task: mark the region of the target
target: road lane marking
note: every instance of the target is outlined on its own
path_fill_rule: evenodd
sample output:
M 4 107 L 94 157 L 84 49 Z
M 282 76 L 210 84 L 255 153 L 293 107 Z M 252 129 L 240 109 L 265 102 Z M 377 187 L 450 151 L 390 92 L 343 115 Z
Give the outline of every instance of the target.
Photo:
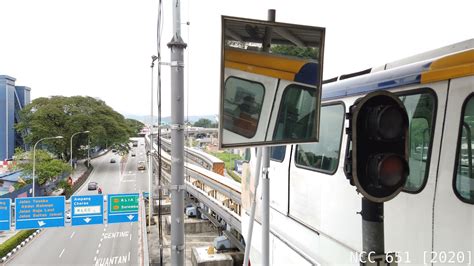
M 73 232 L 70 237 L 72 239 L 75 234 L 75 232 Z
M 97 256 L 95 256 L 94 259 L 95 262 L 97 260 Z
M 130 233 L 130 240 L 132 240 L 132 233 Z
M 130 261 L 130 251 L 128 257 L 126 256 L 128 255 L 112 256 L 114 257 L 97 258 L 96 263 L 93 265 L 99 266 L 108 265 L 127 264 L 128 261 Z
M 104 233 L 106 230 L 106 228 L 104 228 Z
M 99 251 L 99 249 L 96 250 L 96 255 L 98 255 Z
M 65 249 L 64 247 L 59 256 L 60 259 L 61 257 L 65 250 Z
M 129 231 L 122 231 L 120 232 L 115 232 L 107 233 L 103 233 L 103 238 L 106 239 L 123 238 L 129 237 Z
M 104 241 L 103 240 L 103 238 L 100 238 L 100 242 Z
M 101 246 L 101 242 L 100 244 L 99 242 L 98 248 L 99 250 Z

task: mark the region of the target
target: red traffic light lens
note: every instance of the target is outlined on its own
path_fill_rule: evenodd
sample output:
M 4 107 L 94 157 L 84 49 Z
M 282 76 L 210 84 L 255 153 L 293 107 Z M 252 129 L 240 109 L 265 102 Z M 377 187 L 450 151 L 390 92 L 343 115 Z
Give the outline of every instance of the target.
M 382 185 L 387 186 L 394 186 L 400 183 L 405 180 L 408 175 L 408 170 L 407 163 L 405 159 L 395 154 L 391 154 L 384 157 L 379 163 L 379 181 Z

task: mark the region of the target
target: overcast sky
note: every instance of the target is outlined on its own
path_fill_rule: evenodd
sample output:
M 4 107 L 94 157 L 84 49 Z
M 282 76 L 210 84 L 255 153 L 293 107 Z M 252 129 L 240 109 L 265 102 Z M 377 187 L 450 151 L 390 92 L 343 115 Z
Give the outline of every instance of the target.
M 85 95 L 100 98 L 122 114 L 146 115 L 150 113 L 151 56 L 157 53 L 156 32 L 158 0 L 0 0 L 0 75 L 10 75 L 17 79 L 16 84 L 32 87 L 32 98 L 56 95 Z M 350 1 L 245 0 L 193 1 L 182 1 L 182 22 L 190 21 L 190 26 L 182 25 L 182 37 L 189 45 L 185 55 L 186 80 L 187 115 L 210 115 L 218 113 L 220 50 L 220 15 L 227 15 L 266 20 L 268 8 L 276 9 L 276 21 L 326 27 L 324 79 L 376 66 L 415 54 L 468 39 L 474 38 L 473 0 L 447 1 Z M 169 50 L 166 45 L 171 38 L 171 0 L 164 0 L 164 18 L 162 48 L 162 61 L 169 62 Z M 170 75 L 168 67 L 162 66 L 163 116 L 170 115 Z

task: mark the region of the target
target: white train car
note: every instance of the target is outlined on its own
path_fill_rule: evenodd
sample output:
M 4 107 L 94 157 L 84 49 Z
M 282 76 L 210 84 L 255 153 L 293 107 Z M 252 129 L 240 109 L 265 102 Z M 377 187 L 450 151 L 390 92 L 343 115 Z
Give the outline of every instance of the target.
M 316 143 L 272 147 L 270 170 L 270 261 L 272 265 L 359 265 L 358 255 L 362 249 L 362 231 L 361 218 L 358 213 L 361 209 L 361 197 L 346 178 L 343 170 L 347 138 L 344 130 L 348 125 L 344 115 L 356 99 L 370 92 L 378 90 L 388 90 L 398 95 L 406 107 L 409 117 L 409 155 L 410 175 L 402 193 L 385 204 L 385 252 L 397 252 L 396 261 L 401 265 L 413 265 L 428 264 L 436 265 L 473 263 L 474 242 L 474 39 L 388 64 L 353 75 L 341 76 L 336 80 L 323 85 L 320 121 L 320 141 Z M 255 165 L 256 149 L 248 149 L 250 157 L 247 170 L 242 182 L 242 223 L 243 235 L 247 236 L 253 181 L 250 172 Z M 251 247 L 250 260 L 252 265 L 259 265 L 261 261 L 260 191 L 257 191 L 257 211 Z M 241 71 L 229 71 L 241 79 L 251 79 L 258 74 Z M 284 87 L 277 94 L 284 95 Z

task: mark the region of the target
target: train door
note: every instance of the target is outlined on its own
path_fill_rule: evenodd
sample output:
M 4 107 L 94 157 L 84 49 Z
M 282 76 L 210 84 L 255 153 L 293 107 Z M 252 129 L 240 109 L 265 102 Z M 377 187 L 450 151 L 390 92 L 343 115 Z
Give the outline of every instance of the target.
M 440 159 L 437 186 L 434 207 L 434 225 L 433 250 L 425 255 L 426 264 L 442 265 L 449 264 L 472 264 L 474 249 L 474 157 L 474 75 L 451 80 L 450 85 Z
M 443 81 L 429 84 L 411 86 L 395 93 L 405 106 L 409 119 L 408 146 L 410 173 L 405 184 L 403 192 L 391 200 L 385 203 L 384 218 L 385 228 L 386 250 L 390 252 L 398 252 L 400 256 L 400 263 L 407 263 L 422 264 L 424 250 L 431 250 L 432 238 L 433 202 L 435 192 L 440 146 L 444 123 L 445 105 L 447 97 L 448 81 Z

